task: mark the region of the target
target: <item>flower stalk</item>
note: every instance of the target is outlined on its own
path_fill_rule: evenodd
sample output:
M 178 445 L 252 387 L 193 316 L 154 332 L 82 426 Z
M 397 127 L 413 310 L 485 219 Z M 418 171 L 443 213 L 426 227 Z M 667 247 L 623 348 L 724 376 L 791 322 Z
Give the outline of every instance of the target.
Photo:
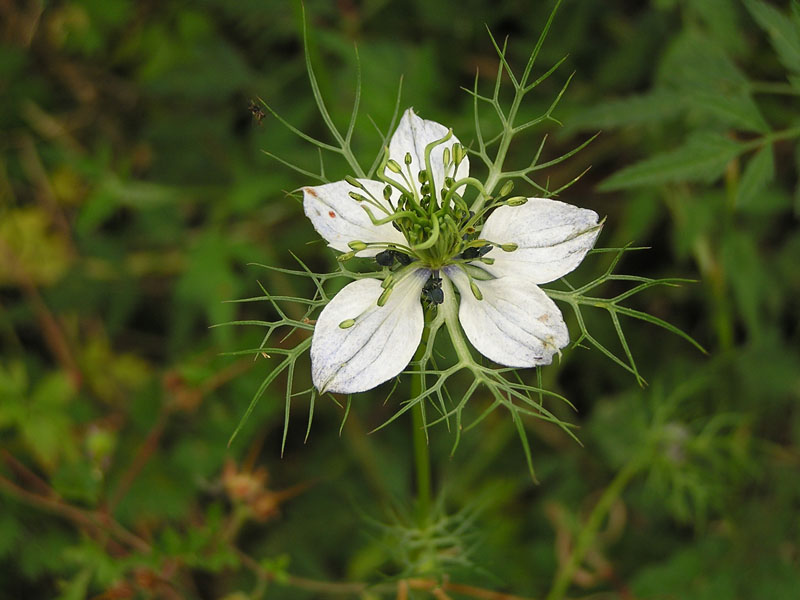
M 414 460 L 416 487 L 416 494 L 418 514 L 420 525 L 424 525 L 427 521 L 430 514 L 431 500 L 431 475 L 430 456 L 424 411 L 424 406 L 423 402 L 418 402 L 412 410 L 412 435 L 414 451 Z M 416 372 L 413 377 L 411 385 L 412 398 L 422 393 L 424 388 L 423 379 L 425 375 L 421 372 Z M 424 351 L 424 346 L 419 346 L 422 352 L 418 351 L 419 358 Z
M 545 600 L 562 600 L 575 574 L 584 558 L 594 542 L 601 526 L 614 504 L 622 494 L 630 482 L 650 461 L 650 453 L 641 453 L 630 461 L 621 469 L 603 492 L 577 537 L 574 547 L 567 560 L 558 570 L 550 590 Z

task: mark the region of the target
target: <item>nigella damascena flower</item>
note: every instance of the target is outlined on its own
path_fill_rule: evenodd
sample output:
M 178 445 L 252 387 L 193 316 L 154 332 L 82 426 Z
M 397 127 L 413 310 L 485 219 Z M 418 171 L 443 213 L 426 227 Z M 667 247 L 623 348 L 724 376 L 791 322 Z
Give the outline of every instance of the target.
M 551 363 L 553 355 L 569 343 L 569 334 L 559 308 L 537 285 L 554 281 L 575 269 L 595 243 L 601 227 L 597 213 L 550 199 L 517 197 L 504 200 L 479 201 L 472 212 L 461 196 L 469 185 L 481 190 L 480 183 L 469 177 L 469 162 L 464 148 L 448 129 L 436 122 L 423 120 L 408 108 L 390 141 L 379 181 L 354 178 L 304 189 L 304 211 L 329 246 L 350 256 L 373 257 L 383 268 L 379 278 L 361 278 L 345 286 L 322 311 L 314 329 L 311 351 L 313 383 L 322 392 L 352 393 L 368 390 L 397 375 L 408 365 L 421 341 L 425 321 L 423 305 L 434 306 L 457 319 L 471 344 L 485 357 L 508 367 L 530 367 Z

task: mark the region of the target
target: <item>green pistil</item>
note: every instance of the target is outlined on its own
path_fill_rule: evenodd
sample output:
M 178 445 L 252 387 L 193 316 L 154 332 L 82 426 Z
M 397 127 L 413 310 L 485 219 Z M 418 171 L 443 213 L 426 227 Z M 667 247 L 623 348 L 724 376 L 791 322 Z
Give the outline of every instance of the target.
M 477 285 L 474 281 L 472 275 L 468 269 L 462 264 L 458 264 L 458 266 L 467 277 L 468 279 L 471 291 L 475 298 L 479 301 L 483 299 L 482 293 Z
M 409 153 L 399 162 L 389 158 L 388 147 L 384 151 L 384 160 L 378 171 L 378 177 L 385 185 L 381 202 L 372 195 L 363 183 L 352 177 L 345 179 L 355 189 L 349 194 L 360 203 L 374 225 L 378 226 L 390 223 L 405 236 L 408 245 L 389 243 L 367 243 L 357 240 L 350 241 L 351 252 L 339 256 L 339 260 L 347 260 L 366 248 L 395 250 L 407 256 L 412 265 L 397 267 L 391 259 L 384 257 L 378 261 L 388 273 L 383 283 L 384 289 L 380 303 L 385 303 L 401 272 L 404 276 L 407 269 L 427 268 L 434 271 L 449 265 L 457 265 L 462 268 L 470 262 L 490 264 L 494 261 L 483 256 L 493 246 L 508 252 L 514 251 L 517 245 L 480 238 L 480 228 L 491 210 L 503 205 L 518 205 L 527 201 L 521 197 L 501 199 L 489 197 L 481 182 L 473 177 L 455 178 L 459 166 L 466 156 L 466 151 L 458 142 L 446 147 L 442 151 L 443 177 L 441 182 L 434 179 L 431 156 L 434 150 L 452 137 L 450 130 L 445 136 L 428 144 L 424 152 L 424 167 L 414 176 L 411 171 L 412 157 Z M 470 187 L 488 200 L 476 213 L 471 213 L 462 193 Z M 514 186 L 507 182 L 500 190 L 500 196 L 506 196 L 512 192 Z M 470 283 L 476 298 L 480 299 L 480 290 Z M 394 195 L 397 200 L 393 203 L 388 200 Z M 379 208 L 385 215 L 373 212 Z
M 392 292 L 395 286 L 420 268 L 419 263 L 413 263 L 402 267 L 396 271 L 387 273 L 388 274 L 381 283 L 383 290 L 377 301 L 377 306 L 384 306 Z
M 378 220 L 366 206 L 364 209 L 367 213 L 373 225 L 382 225 L 393 221 L 397 221 L 403 218 L 407 218 L 411 220 L 415 223 L 422 224 L 422 223 L 415 212 L 407 210 L 401 210 L 391 214 L 386 217 Z

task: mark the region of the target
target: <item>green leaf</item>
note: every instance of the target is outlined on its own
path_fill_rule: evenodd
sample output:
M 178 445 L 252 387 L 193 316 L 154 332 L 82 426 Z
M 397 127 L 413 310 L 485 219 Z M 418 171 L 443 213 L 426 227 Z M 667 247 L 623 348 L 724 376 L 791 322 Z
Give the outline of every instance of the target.
M 753 0 L 746 0 L 745 4 L 755 20 L 768 33 L 772 45 L 777 53 L 782 64 L 790 71 L 800 72 L 800 24 L 796 9 L 794 13 L 794 19 L 790 19 L 780 11 L 765 2 Z
M 0 285 L 13 284 L 22 272 L 36 284 L 47 285 L 55 284 L 66 274 L 73 260 L 66 238 L 53 228 L 47 212 L 36 205 L 5 211 L 0 216 L 0 239 L 3 243 L 4 250 L 0 255 Z
M 747 164 L 739 184 L 737 192 L 736 203 L 737 207 L 747 206 L 757 202 L 756 198 L 761 191 L 774 179 L 775 173 L 773 150 L 771 145 L 767 145 L 759 150 Z
M 48 471 L 52 471 L 61 463 L 75 460 L 79 455 L 79 449 L 73 431 L 73 423 L 67 407 L 75 396 L 75 390 L 67 374 L 61 370 L 47 375 L 38 382 L 27 402 L 24 420 L 18 424 L 23 438 L 31 452 L 36 456 L 40 464 Z
M 722 175 L 729 161 L 745 150 L 746 146 L 719 134 L 708 132 L 702 132 L 689 139 L 686 144 L 674 150 L 657 155 L 621 170 L 602 182 L 598 189 L 602 191 L 608 191 L 642 186 L 684 181 L 712 182 Z
M 764 305 L 768 295 L 765 291 L 770 289 L 773 284 L 769 267 L 763 264 L 763 256 L 760 256 L 758 246 L 752 238 L 736 230 L 723 238 L 721 246 L 721 258 L 727 273 L 733 298 L 738 308 L 737 312 L 741 317 L 746 327 L 750 339 L 762 337 L 767 329 L 771 316 Z
M 715 117 L 724 125 L 743 130 L 764 133 L 768 131 L 769 127 L 755 103 L 748 93 L 742 90 L 731 92 L 724 92 L 720 90 L 692 90 L 686 95 L 686 100 L 692 108 L 704 114 Z
M 737 88 L 746 88 L 748 82 L 747 78 L 719 45 L 698 32 L 691 30 L 676 37 L 668 49 L 659 65 L 657 79 L 659 84 L 681 90 L 704 89 L 720 89 L 725 86 L 728 91 Z
M 708 116 L 720 120 L 724 125 L 763 133 L 768 127 L 758 107 L 750 95 L 748 79 L 731 59 L 720 45 L 696 32 L 690 32 L 681 36 L 672 44 L 660 66 L 659 77 L 661 84 L 682 97 L 683 101 L 703 117 Z
M 89 596 L 88 589 L 92 579 L 92 571 L 86 567 L 69 580 L 60 581 L 60 592 L 56 600 L 80 600 Z
M 636 597 L 673 597 L 688 600 L 710 600 L 714 598 L 733 598 L 737 596 L 734 581 L 735 571 L 719 568 L 725 558 L 725 540 L 718 537 L 707 537 L 696 544 L 673 552 L 661 562 L 655 562 L 640 570 L 631 582 L 631 587 Z
M 3 511 L 0 514 L 0 558 L 4 558 L 14 551 L 18 544 L 22 542 L 23 532 L 15 514 L 10 510 L 10 506 L 6 504 Z
M 97 501 L 100 488 L 100 474 L 89 461 L 75 461 L 60 465 L 52 477 L 52 486 L 61 496 L 69 500 L 75 500 L 91 504 Z
M 695 13 L 698 20 L 702 22 L 704 29 L 708 31 L 710 35 L 727 49 L 738 55 L 747 48 L 747 38 L 741 34 L 742 13 L 738 8 L 739 0 L 696 0 L 685 5 L 687 9 Z
M 566 131 L 571 131 L 601 128 L 610 128 L 662 121 L 675 116 L 685 109 L 687 104 L 684 96 L 668 90 L 662 90 L 645 94 L 603 102 L 594 105 L 570 117 L 567 123 Z

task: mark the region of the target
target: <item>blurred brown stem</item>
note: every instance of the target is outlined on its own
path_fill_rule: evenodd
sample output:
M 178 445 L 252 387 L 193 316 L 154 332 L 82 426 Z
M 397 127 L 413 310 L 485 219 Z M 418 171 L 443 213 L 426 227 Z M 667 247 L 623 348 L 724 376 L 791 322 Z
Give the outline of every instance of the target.
M 77 388 L 81 386 L 82 376 L 79 366 L 73 355 L 70 345 L 65 334 L 62 329 L 61 325 L 45 303 L 33 279 L 20 264 L 16 256 L 4 241 L 0 239 L 0 251 L 4 254 L 7 261 L 12 267 L 14 277 L 19 283 L 28 300 L 33 308 L 40 325 L 45 342 L 56 359 L 71 376 L 73 385 Z
M 132 485 L 157 448 L 173 408 L 173 403 L 167 400 L 163 404 L 155 423 L 151 427 L 130 465 L 122 475 L 118 484 L 107 505 L 107 512 L 112 513 L 130 489 Z M 206 396 L 247 370 L 252 367 L 252 361 L 248 359 L 242 359 L 220 371 L 205 381 L 192 391 L 196 394 L 198 403 Z
M 145 439 L 139 448 L 133 460 L 121 477 L 120 481 L 108 503 L 107 508 L 108 513 L 112 513 L 119 503 L 127 493 L 135 480 L 142 470 L 156 449 L 167 422 L 169 412 L 164 403 L 156 421 L 149 431 Z
M 94 531 L 100 535 L 110 534 L 120 541 L 141 552 L 150 553 L 150 545 L 143 539 L 129 531 L 112 518 L 102 513 L 82 509 L 66 503 L 48 486 L 49 492 L 46 496 L 32 492 L 18 485 L 0 474 L 0 490 L 21 501 L 46 511 L 66 518 Z
M 38 192 L 45 212 L 49 215 L 50 219 L 59 231 L 71 254 L 75 254 L 75 247 L 72 237 L 72 228 L 63 210 L 60 205 L 52 186 L 47 172 L 39 156 L 33 138 L 27 134 L 20 137 L 21 148 L 20 155 L 20 161 L 23 168 Z
M 51 489 L 47 482 L 17 459 L 7 450 L 4 449 L 0 452 L 4 461 L 15 472 L 17 476 L 25 479 L 34 487 L 38 488 L 41 493 L 48 495 L 51 493 Z
M 372 585 L 362 582 L 350 582 L 344 583 L 315 580 L 287 574 L 278 575 L 263 567 L 259 562 L 236 547 L 232 548 L 244 565 L 251 569 L 261 580 L 272 581 L 290 587 L 316 592 L 341 595 L 352 594 L 361 594 L 368 590 L 379 592 L 387 592 L 396 591 L 398 600 L 408 598 L 408 590 L 428 591 L 437 599 L 443 599 L 447 598 L 446 592 L 451 592 L 479 600 L 533 600 L 533 599 L 452 582 L 418 578 L 402 580 L 396 584 L 392 583 Z

